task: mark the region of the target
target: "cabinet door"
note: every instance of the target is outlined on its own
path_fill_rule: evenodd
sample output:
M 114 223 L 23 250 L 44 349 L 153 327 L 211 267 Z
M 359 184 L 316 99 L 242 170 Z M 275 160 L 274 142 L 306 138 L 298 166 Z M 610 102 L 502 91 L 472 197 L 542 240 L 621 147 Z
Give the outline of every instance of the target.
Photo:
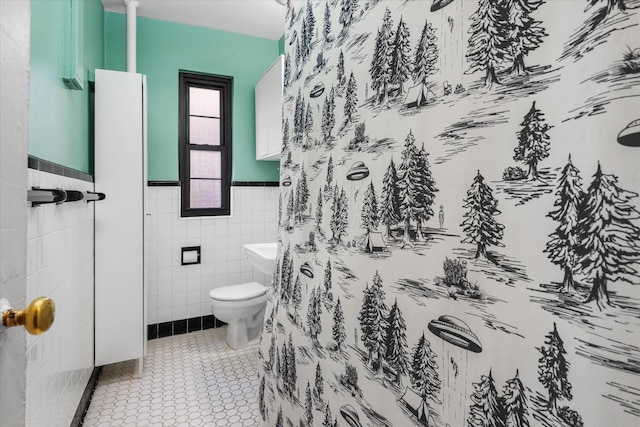
M 143 92 L 142 76 L 138 74 L 101 70 L 96 70 L 95 97 L 95 189 L 106 194 L 106 199 L 95 203 L 95 365 L 98 366 L 143 357 L 145 328 L 144 321 L 144 251 L 143 244 L 144 222 L 143 205 L 144 195 Z

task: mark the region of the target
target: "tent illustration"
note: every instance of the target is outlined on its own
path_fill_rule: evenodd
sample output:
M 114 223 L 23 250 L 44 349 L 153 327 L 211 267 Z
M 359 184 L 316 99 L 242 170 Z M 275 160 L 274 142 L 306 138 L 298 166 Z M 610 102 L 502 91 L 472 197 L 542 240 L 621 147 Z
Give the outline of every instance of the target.
M 400 400 L 406 407 L 418 420 L 422 424 L 429 427 L 429 420 L 430 416 L 428 407 L 425 400 L 419 395 L 414 391 L 408 387 L 406 387 L 405 393 L 401 396 Z
M 371 252 L 369 253 L 388 251 L 388 248 L 382 237 L 382 233 L 378 232 L 369 232 L 366 237 L 365 248 L 366 252 Z
M 405 107 L 410 108 L 415 107 L 419 107 L 423 106 L 427 104 L 427 96 L 429 91 L 433 96 L 433 92 L 423 83 L 409 88 L 407 95 L 403 103 Z

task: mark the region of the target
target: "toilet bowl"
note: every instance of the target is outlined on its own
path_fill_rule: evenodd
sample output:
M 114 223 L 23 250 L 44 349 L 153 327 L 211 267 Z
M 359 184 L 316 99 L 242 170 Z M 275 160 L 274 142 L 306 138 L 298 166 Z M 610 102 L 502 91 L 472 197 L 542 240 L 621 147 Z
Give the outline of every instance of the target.
M 257 343 L 261 335 L 268 295 L 266 287 L 256 281 L 242 284 L 232 285 L 215 288 L 209 293 L 213 315 L 228 324 L 226 342 L 232 349 L 239 349 Z

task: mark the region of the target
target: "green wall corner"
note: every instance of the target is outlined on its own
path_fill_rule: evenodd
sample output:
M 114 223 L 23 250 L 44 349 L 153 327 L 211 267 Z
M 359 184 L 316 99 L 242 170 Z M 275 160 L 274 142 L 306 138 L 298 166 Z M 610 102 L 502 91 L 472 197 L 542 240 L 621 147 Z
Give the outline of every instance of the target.
M 47 1 L 32 1 L 31 12 L 31 47 L 29 137 L 29 154 L 36 157 L 87 173 L 93 173 L 93 113 L 90 90 L 86 80 L 88 73 L 104 66 L 104 39 L 103 22 L 104 10 L 100 0 L 83 0 L 83 9 L 80 23 L 83 48 L 82 55 L 81 73 L 85 78 L 84 90 L 69 90 L 62 81 L 63 72 L 64 42 L 63 14 L 68 8 L 68 2 L 64 0 L 49 0 Z
M 178 165 L 178 74 L 180 70 L 200 72 L 233 77 L 233 165 L 232 180 L 237 181 L 261 181 L 274 182 L 279 180 L 279 162 L 255 161 L 255 83 L 276 59 L 280 51 L 280 41 L 260 38 L 146 18 L 137 17 L 137 71 L 147 76 L 148 118 L 148 180 L 175 181 L 179 180 Z M 126 70 L 126 16 L 118 13 L 105 12 L 105 68 L 116 70 Z

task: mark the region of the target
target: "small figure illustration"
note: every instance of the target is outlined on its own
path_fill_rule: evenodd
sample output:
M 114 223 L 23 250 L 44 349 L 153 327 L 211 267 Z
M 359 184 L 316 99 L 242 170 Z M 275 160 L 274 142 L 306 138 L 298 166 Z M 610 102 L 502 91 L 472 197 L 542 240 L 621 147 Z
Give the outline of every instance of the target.
M 451 85 L 446 81 L 443 83 L 443 87 L 444 95 L 448 95 L 452 93 Z
M 444 214 L 443 205 L 440 205 L 439 216 L 439 228 L 442 229 L 444 228 Z
M 454 378 L 457 378 L 458 374 L 458 366 L 453 357 L 450 357 L 450 361 L 452 365 L 452 367 L 454 374 Z

